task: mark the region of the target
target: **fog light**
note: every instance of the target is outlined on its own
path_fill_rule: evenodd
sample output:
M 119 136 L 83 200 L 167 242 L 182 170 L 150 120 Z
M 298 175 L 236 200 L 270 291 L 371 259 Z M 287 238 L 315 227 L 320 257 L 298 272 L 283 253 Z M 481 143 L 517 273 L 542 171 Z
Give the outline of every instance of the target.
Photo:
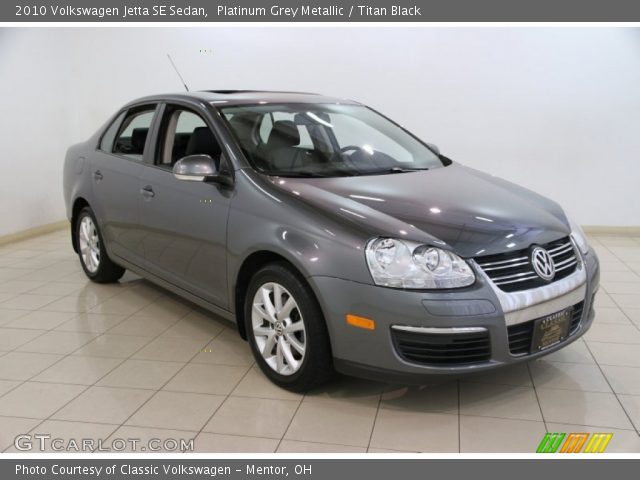
M 345 316 L 348 324 L 355 327 L 364 329 L 369 330 L 375 330 L 375 321 L 367 318 L 349 314 Z

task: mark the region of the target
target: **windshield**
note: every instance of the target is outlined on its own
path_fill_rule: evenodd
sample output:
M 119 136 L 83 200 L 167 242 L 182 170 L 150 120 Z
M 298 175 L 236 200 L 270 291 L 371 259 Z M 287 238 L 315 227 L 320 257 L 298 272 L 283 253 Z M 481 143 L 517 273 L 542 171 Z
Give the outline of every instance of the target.
M 227 107 L 220 110 L 245 154 L 254 168 L 271 175 L 305 177 L 324 177 L 399 173 L 437 168 L 444 165 L 439 156 L 414 137 L 392 122 L 367 107 L 355 105 L 317 104 L 292 104 L 282 105 L 271 104 Z

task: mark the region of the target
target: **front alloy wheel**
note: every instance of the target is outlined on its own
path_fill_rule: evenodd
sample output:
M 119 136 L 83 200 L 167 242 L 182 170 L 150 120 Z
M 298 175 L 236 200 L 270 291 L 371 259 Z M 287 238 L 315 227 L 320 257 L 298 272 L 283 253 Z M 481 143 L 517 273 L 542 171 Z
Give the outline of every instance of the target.
M 266 376 L 276 385 L 297 392 L 306 391 L 328 381 L 333 375 L 333 361 L 327 328 L 322 311 L 311 289 L 302 275 L 285 262 L 274 262 L 264 266 L 254 274 L 249 284 L 244 300 L 244 327 L 256 362 Z
M 253 333 L 257 347 L 266 363 L 280 375 L 291 375 L 299 370 L 304 360 L 306 343 L 306 335 L 304 321 L 297 303 L 295 299 L 287 289 L 278 283 L 270 282 L 264 284 L 257 290 L 253 299 L 252 318 Z

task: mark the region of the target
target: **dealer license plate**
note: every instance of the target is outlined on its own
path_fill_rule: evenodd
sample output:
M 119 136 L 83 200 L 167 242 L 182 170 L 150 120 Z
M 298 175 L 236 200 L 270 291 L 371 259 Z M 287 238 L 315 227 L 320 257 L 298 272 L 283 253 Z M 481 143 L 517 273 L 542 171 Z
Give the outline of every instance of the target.
M 572 313 L 573 308 L 569 308 L 564 310 L 539 319 L 535 321 L 533 335 L 531 352 L 533 353 L 541 351 L 551 347 L 563 341 L 568 336 Z

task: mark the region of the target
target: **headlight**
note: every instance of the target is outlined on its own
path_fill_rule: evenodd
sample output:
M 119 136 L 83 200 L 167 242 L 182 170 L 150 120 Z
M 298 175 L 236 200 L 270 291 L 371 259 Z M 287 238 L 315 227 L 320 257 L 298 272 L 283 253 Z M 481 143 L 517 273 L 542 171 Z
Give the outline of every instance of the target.
M 589 251 L 590 248 L 585 234 L 582 228 L 575 222 L 567 216 L 571 229 L 571 235 L 575 242 L 578 246 L 581 252 L 586 255 Z
M 464 260 L 452 252 L 431 246 L 390 238 L 377 238 L 368 243 L 366 249 L 366 257 L 369 269 L 376 285 L 391 287 L 413 289 L 443 289 L 469 286 L 475 282 L 475 276 L 472 270 Z

